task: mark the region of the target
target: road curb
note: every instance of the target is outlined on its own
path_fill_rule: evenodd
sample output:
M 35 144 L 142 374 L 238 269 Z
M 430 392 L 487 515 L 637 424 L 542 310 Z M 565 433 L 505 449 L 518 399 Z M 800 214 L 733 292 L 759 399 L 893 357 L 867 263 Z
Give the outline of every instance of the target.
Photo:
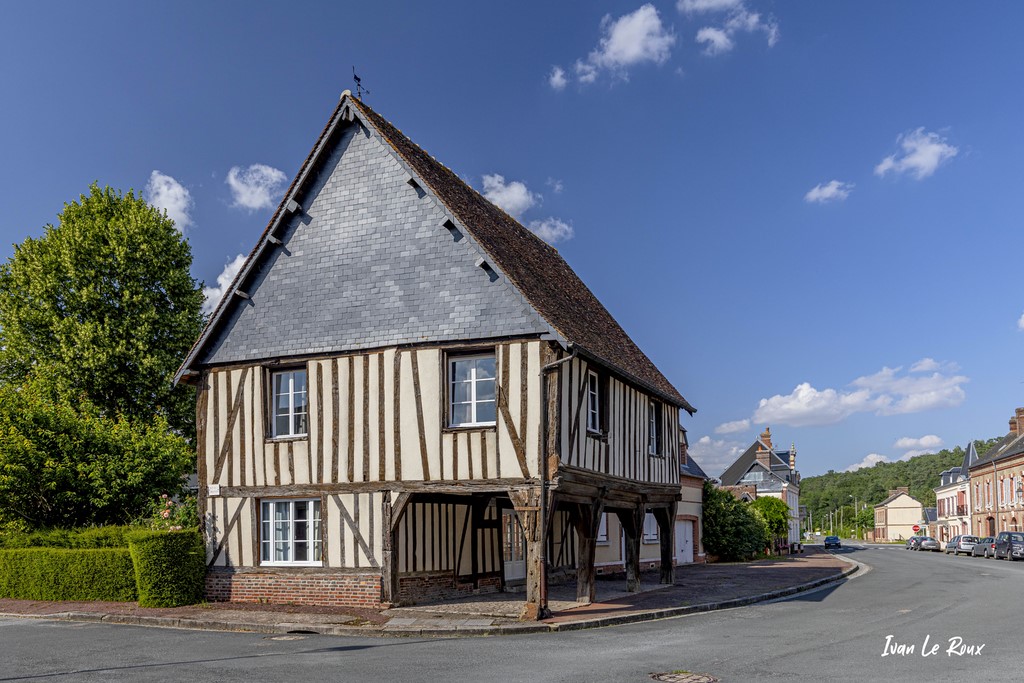
M 45 615 L 33 615 L 0 613 L 1 618 L 32 618 L 64 621 L 85 622 L 209 631 L 256 633 L 272 635 L 295 634 L 308 634 L 356 637 L 444 637 L 497 636 L 576 631 L 664 619 L 746 606 L 776 600 L 811 591 L 842 582 L 857 572 L 867 573 L 871 566 L 839 555 L 833 555 L 851 565 L 840 574 L 756 595 L 709 603 L 643 611 L 620 615 L 553 623 L 522 623 L 485 626 L 458 626 L 447 628 L 436 626 L 402 626 L 373 628 L 302 622 L 280 622 L 272 624 L 253 622 L 227 622 L 214 619 L 197 619 L 132 615 L 121 615 L 70 611 Z

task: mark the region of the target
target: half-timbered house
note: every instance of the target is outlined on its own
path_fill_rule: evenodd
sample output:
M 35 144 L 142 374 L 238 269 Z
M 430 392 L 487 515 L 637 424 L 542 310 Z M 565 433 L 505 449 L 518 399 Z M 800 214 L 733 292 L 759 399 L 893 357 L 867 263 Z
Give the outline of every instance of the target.
M 178 380 L 196 384 L 199 496 L 208 547 L 207 593 L 210 599 L 377 606 L 523 582 L 527 618 L 545 613 L 549 568 L 577 575 L 579 600 L 593 599 L 595 542 L 603 511 L 614 513 L 625 531 L 627 586 L 637 590 L 643 520 L 649 511 L 659 522 L 664 579 L 671 580 L 672 524 L 680 495 L 679 414 L 695 410 L 635 344 L 553 248 L 493 205 L 347 90 L 284 197 L 178 373 Z

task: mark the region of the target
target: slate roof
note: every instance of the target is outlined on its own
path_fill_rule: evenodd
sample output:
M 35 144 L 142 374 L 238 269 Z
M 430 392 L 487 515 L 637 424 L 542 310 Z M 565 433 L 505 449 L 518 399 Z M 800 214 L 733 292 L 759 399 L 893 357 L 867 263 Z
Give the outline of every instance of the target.
M 232 299 L 231 292 L 248 276 L 273 230 L 283 218 L 288 204 L 298 193 L 321 151 L 329 145 L 332 131 L 350 111 L 348 105 L 388 144 L 428 190 L 432 192 L 484 251 L 495 269 L 501 271 L 543 318 L 565 341 L 578 347 L 582 355 L 594 358 L 633 381 L 692 414 L 696 411 L 638 347 L 564 260 L 557 251 L 469 186 L 364 103 L 347 93 L 342 98 L 253 250 L 179 370 L 177 380 L 196 365 L 201 350 L 212 339 Z
M 759 448 L 767 449 L 767 446 L 758 438 L 753 444 L 730 465 L 720 477 L 723 486 L 730 486 L 737 485 L 741 479 L 757 461 L 756 454 Z M 779 451 L 772 450 L 771 467 L 772 472 L 781 472 L 790 473 L 788 462 L 781 456 Z M 783 452 L 788 458 L 788 450 Z
M 967 477 L 969 472 L 970 467 L 974 466 L 978 460 L 978 454 L 973 440 L 971 440 L 967 449 L 966 450 L 964 459 L 962 464 L 959 468 L 959 472 L 962 476 Z
M 1011 433 L 1008 433 L 988 450 L 983 457 L 977 459 L 970 469 L 975 469 L 1001 459 L 1014 456 L 1024 452 L 1024 434 L 1019 435 Z
M 924 521 L 929 524 L 937 521 L 937 507 L 925 507 L 923 509 Z
M 701 467 L 691 455 L 688 455 L 685 462 L 680 464 L 680 474 L 684 476 L 689 476 L 707 480 L 709 478 Z

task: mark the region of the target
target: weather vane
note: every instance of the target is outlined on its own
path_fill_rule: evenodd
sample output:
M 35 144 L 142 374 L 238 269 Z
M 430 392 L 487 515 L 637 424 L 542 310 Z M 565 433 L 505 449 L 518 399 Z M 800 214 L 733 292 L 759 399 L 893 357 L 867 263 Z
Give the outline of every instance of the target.
M 357 98 L 362 99 L 364 94 L 370 94 L 370 91 L 362 86 L 361 79 L 356 73 L 353 65 L 352 69 L 353 73 L 353 78 L 356 85 L 357 91 Z

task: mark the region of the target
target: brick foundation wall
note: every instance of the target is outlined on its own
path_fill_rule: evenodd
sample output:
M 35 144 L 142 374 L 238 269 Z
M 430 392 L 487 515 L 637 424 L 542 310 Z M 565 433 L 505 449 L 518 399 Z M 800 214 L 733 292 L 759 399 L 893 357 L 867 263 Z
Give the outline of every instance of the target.
M 402 604 L 409 604 L 462 597 L 473 594 L 493 593 L 501 590 L 501 575 L 493 575 L 481 577 L 476 587 L 472 582 L 458 582 L 451 572 L 424 572 L 399 576 L 399 599 Z
M 223 601 L 324 606 L 349 606 L 375 608 L 381 606 L 381 575 L 372 573 L 362 574 L 346 573 L 273 571 L 264 569 L 252 571 L 222 570 L 210 569 L 207 574 L 205 586 L 207 601 Z

